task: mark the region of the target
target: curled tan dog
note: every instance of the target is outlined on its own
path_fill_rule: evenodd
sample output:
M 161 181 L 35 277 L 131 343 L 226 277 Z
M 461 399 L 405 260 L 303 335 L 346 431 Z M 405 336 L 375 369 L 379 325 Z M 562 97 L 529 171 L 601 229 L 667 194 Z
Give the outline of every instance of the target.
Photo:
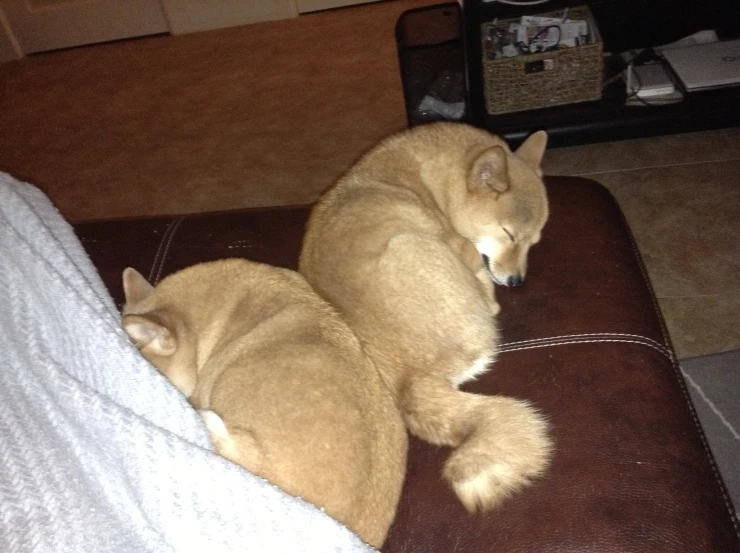
M 368 544 L 378 547 L 383 543 L 395 514 L 406 469 L 407 433 L 393 398 L 372 363 L 363 355 L 357 338 L 331 306 L 318 297 L 299 273 L 241 259 L 231 259 L 192 266 L 168 277 L 154 288 L 135 269 L 127 268 L 122 275 L 126 301 L 123 311 L 123 327 L 143 355 L 187 397 L 201 414 L 219 454 L 274 483 L 288 493 L 315 504 L 359 534 Z
M 552 445 L 545 417 L 525 400 L 477 395 L 460 391 L 459 386 L 484 372 L 495 358 L 500 337 L 494 317 L 498 312 L 493 283 L 518 287 L 526 276 L 528 250 L 539 241 L 548 216 L 548 204 L 540 166 L 548 137 L 544 132 L 535 133 L 514 152 L 503 141 L 490 133 L 461 124 L 435 123 L 404 131 L 385 140 L 360 159 L 320 200 L 312 211 L 298 268 L 318 293 L 335 306 L 356 333 L 394 395 L 409 430 L 425 441 L 454 448 L 442 473 L 469 511 L 490 509 L 544 473 L 550 460 Z

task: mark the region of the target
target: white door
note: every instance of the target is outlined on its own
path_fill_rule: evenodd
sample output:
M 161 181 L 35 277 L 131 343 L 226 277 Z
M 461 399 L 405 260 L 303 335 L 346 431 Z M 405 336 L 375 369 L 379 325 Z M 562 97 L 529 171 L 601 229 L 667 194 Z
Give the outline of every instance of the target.
M 304 13 L 352 5 L 372 2 L 378 0 L 295 0 L 296 5 L 300 13 Z
M 169 30 L 160 0 L 0 0 L 0 6 L 23 54 L 127 38 L 168 32 Z

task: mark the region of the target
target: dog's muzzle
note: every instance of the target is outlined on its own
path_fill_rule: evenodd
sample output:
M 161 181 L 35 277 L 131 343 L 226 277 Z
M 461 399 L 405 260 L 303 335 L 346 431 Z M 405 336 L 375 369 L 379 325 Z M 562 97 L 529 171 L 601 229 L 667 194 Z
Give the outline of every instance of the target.
M 507 277 L 505 281 L 496 277 L 493 272 L 490 265 L 490 258 L 484 254 L 481 254 L 484 266 L 489 275 L 489 276 L 494 283 L 500 285 L 504 285 L 508 287 L 518 287 L 522 286 L 524 282 L 524 278 L 519 274 L 514 274 Z

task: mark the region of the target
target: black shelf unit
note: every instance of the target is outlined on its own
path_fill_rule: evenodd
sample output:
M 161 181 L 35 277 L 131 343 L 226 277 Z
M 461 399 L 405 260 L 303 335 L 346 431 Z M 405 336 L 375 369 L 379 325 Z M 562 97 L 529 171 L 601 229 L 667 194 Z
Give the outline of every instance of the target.
M 617 54 L 624 51 L 666 44 L 704 29 L 716 29 L 722 38 L 737 38 L 740 21 L 740 2 L 733 0 L 558 0 L 534 6 L 516 6 L 479 0 L 465 0 L 463 12 L 463 38 L 467 75 L 467 114 L 469 122 L 498 134 L 515 146 L 533 131 L 546 129 L 551 137 L 549 145 L 554 147 L 649 136 L 740 126 L 740 86 L 689 93 L 681 103 L 657 106 L 625 106 L 623 93 L 609 94 L 607 89 L 602 100 L 549 108 L 496 115 L 487 114 L 485 107 L 482 80 L 481 23 L 495 19 L 585 4 L 589 6 L 596 20 L 604 42 L 604 51 Z

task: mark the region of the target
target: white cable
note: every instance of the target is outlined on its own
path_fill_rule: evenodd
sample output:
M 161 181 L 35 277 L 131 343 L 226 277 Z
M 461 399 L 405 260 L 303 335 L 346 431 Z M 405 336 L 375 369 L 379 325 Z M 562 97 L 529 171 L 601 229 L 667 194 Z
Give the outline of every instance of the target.
M 636 94 L 637 91 L 634 90 L 632 81 L 633 77 L 633 63 L 631 60 L 627 67 L 626 72 L 627 76 L 626 85 L 626 91 L 628 96 L 632 94 Z

